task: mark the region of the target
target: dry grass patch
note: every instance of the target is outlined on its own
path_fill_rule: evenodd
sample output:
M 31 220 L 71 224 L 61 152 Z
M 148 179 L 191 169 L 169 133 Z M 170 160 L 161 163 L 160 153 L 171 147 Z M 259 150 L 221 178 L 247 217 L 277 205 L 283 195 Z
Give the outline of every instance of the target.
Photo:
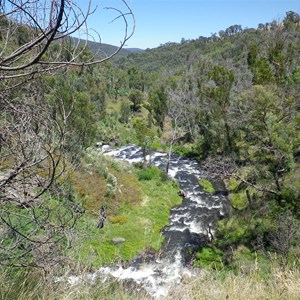
M 98 174 L 95 170 L 83 171 L 78 170 L 73 173 L 71 178 L 74 184 L 74 188 L 76 192 L 83 200 L 84 206 L 89 210 L 98 210 L 104 202 L 104 196 L 106 184 L 105 179 Z
M 227 299 L 238 300 L 260 300 L 264 299 L 277 300 L 298 300 L 300 293 L 300 273 L 296 270 L 289 270 L 283 271 L 279 269 L 274 269 L 268 280 L 262 279 L 259 273 L 254 272 L 250 274 L 243 274 L 242 272 L 236 275 L 231 272 L 207 272 L 180 285 L 174 289 L 167 299 L 190 300 L 190 299 L 213 300 Z

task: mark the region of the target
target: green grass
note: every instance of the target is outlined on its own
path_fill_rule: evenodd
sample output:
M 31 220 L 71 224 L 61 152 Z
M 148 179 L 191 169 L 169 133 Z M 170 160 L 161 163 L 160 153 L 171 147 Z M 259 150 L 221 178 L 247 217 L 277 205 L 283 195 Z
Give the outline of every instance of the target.
M 163 241 L 163 237 L 161 233 L 162 228 L 168 224 L 170 209 L 174 206 L 180 204 L 182 200 L 177 194 L 178 190 L 172 181 L 161 181 L 159 175 L 154 178 L 135 182 L 140 192 L 140 202 L 135 199 L 133 204 L 129 199 L 125 202 L 121 202 L 117 211 L 115 211 L 116 215 L 108 215 L 103 229 L 97 229 L 97 217 L 87 213 L 79 222 L 78 229 L 79 227 L 78 238 L 71 252 L 73 252 L 75 259 L 80 261 L 83 265 L 95 268 L 107 263 L 112 263 L 121 260 L 129 260 L 138 254 L 150 248 L 159 249 Z M 112 239 L 118 237 L 125 238 L 126 242 L 116 245 L 112 244 Z M 114 222 L 121 217 L 122 222 Z

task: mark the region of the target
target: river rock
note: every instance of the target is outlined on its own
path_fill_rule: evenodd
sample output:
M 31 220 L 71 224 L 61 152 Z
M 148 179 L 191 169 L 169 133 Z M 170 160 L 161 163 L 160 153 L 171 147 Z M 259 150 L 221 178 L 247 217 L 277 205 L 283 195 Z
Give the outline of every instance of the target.
M 116 245 L 117 244 L 124 243 L 126 241 L 125 238 L 119 237 L 114 238 L 112 239 L 112 243 Z
M 180 189 L 178 192 L 178 195 L 181 197 L 185 198 L 187 195 L 187 193 L 183 190 Z

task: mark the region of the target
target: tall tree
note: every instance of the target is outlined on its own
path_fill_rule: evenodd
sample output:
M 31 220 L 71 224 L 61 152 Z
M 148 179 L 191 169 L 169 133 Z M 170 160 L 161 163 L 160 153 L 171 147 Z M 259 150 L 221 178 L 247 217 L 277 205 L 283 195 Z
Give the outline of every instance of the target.
M 154 89 L 150 91 L 149 96 L 149 106 L 154 118 L 161 130 L 163 130 L 164 126 L 164 122 L 167 111 L 168 95 L 165 88 L 162 86 L 159 87 Z
M 230 105 L 230 93 L 232 86 L 234 82 L 234 75 L 232 71 L 220 65 L 215 65 L 209 73 L 209 78 L 212 79 L 215 85 L 208 88 L 209 96 L 211 100 L 211 110 L 213 117 L 217 118 L 221 118 L 223 122 L 224 129 L 226 137 L 226 145 L 222 148 L 226 151 L 231 151 L 233 148 L 232 135 L 229 123 L 228 114 L 229 109 Z
M 254 173 L 260 178 L 260 183 L 265 182 L 267 186 L 263 189 L 277 196 L 279 204 L 281 200 L 280 196 L 282 189 L 281 177 L 293 168 L 294 162 L 294 154 L 299 146 L 300 140 L 298 132 L 300 128 L 298 105 L 296 99 L 286 98 L 282 92 L 275 87 L 255 86 L 249 90 L 243 93 L 239 101 L 239 106 L 238 115 L 235 116 L 239 123 L 239 130 L 243 131 L 242 138 L 243 152 L 251 162 L 255 169 Z

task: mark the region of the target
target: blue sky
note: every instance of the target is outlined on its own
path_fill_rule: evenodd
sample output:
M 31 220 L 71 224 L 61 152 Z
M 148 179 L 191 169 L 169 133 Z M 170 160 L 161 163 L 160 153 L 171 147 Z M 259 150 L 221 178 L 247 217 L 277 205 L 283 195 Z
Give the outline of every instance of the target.
M 167 42 L 180 42 L 182 38 L 189 39 L 194 39 L 200 36 L 208 36 L 235 24 L 242 25 L 243 28 L 257 27 L 259 23 L 271 22 L 273 20 L 282 20 L 286 12 L 290 10 L 300 13 L 300 0 L 291 1 L 287 0 L 213 0 L 209 1 L 205 0 L 128 0 L 127 2 L 133 11 L 136 19 L 136 28 L 134 36 L 128 41 L 126 46 L 131 48 L 135 47 L 144 49 L 156 47 Z M 119 45 L 123 34 L 123 24 L 120 18 L 112 23 L 108 22 L 117 15 L 111 10 L 102 9 L 107 6 L 116 7 L 121 10 L 125 8 L 121 0 L 95 0 L 92 2 L 98 6 L 97 11 L 89 18 L 89 26 L 97 31 L 101 36 L 101 41 L 108 44 Z M 78 2 L 84 5 L 87 0 L 79 0 Z

